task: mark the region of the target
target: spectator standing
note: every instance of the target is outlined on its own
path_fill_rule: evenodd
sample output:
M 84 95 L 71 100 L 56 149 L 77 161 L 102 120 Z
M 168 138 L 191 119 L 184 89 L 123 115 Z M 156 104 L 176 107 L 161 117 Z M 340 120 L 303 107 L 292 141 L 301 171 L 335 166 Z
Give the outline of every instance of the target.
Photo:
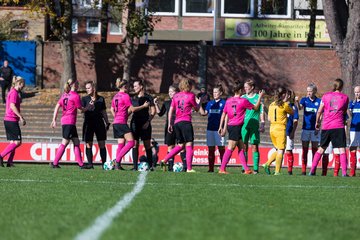
M 2 101 L 4 105 L 6 102 L 6 97 L 5 99 L 6 91 L 7 89 L 9 92 L 12 82 L 12 81 L 14 74 L 13 70 L 9 65 L 8 60 L 4 60 L 3 66 L 1 67 L 0 72 L 0 83 L 2 90 Z

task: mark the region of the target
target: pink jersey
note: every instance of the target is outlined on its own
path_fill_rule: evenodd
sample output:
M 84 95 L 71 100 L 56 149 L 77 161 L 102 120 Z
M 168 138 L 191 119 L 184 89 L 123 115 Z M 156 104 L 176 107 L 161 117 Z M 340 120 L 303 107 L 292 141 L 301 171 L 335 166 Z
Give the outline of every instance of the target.
M 11 88 L 7 96 L 6 105 L 6 110 L 4 120 L 7 121 L 11 121 L 15 122 L 19 121 L 19 117 L 14 113 L 10 107 L 10 103 L 14 103 L 19 112 L 20 112 L 20 107 L 21 99 L 19 94 L 20 94 L 15 88 Z
M 227 114 L 229 119 L 228 124 L 230 126 L 242 125 L 244 122 L 244 120 L 246 109 L 250 109 L 250 110 L 254 108 L 254 105 L 248 100 L 244 98 L 238 97 L 232 97 L 227 100 L 225 104 L 224 110 L 223 112 Z
M 83 106 L 81 106 L 81 101 L 80 97 L 78 93 L 73 91 L 68 92 L 70 93 L 63 93 L 63 94 L 58 102 L 58 103 L 62 108 L 62 113 L 61 124 L 64 125 L 74 125 L 76 124 L 77 116 L 77 109 L 79 109 Z
M 342 128 L 344 128 L 344 125 L 347 108 L 349 104 L 349 99 L 347 95 L 339 92 L 331 92 L 324 94 L 322 98 L 322 104 L 324 104 L 324 109 L 322 127 L 323 130 Z
M 128 116 L 128 108 L 132 105 L 130 97 L 127 93 L 122 92 L 118 92 L 113 98 L 112 101 L 112 105 L 111 105 L 114 110 L 115 114 L 114 119 L 114 124 L 127 124 Z
M 195 99 L 195 94 L 191 92 L 178 92 L 180 93 L 175 94 L 172 100 L 171 105 L 175 110 L 175 124 L 184 121 L 191 122 L 191 116 L 192 108 L 196 107 L 197 105 Z

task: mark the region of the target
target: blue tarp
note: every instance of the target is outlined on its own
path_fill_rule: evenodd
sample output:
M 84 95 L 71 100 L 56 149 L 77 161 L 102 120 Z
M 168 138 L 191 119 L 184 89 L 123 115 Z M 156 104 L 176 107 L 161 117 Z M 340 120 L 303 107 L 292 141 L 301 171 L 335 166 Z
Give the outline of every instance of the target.
M 13 68 L 15 75 L 22 76 L 25 80 L 26 86 L 36 86 L 36 44 L 34 41 L 2 41 L 0 44 L 0 63 L 2 67 L 4 59 L 9 61 L 9 65 Z

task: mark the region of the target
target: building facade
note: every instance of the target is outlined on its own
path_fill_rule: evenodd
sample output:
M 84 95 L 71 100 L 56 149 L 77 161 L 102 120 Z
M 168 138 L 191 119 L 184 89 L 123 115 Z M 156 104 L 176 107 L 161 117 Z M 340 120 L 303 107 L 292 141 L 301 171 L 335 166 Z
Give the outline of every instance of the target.
M 136 5 L 144 10 L 144 14 L 151 13 L 160 19 L 151 35 L 143 37 L 142 43 L 197 43 L 204 40 L 208 45 L 235 45 L 258 46 L 305 47 L 310 21 L 309 0 L 175 0 L 136 0 Z M 78 42 L 98 42 L 121 43 L 126 33 L 125 24 L 125 18 L 115 18 L 110 6 L 105 11 L 101 9 L 104 5 L 101 0 L 72 0 L 73 6 L 73 16 L 72 23 L 73 41 Z M 16 29 L 23 34 L 25 40 L 32 39 L 39 34 L 45 40 L 57 40 L 51 37 L 50 24 L 44 16 L 37 16 L 29 14 L 24 8 L 7 6 L 0 9 L 0 16 L 4 15 L 11 11 L 16 21 L 23 20 L 22 29 Z M 322 1 L 318 1 L 316 27 L 315 46 L 330 48 L 331 44 L 323 14 Z
M 205 41 L 211 44 L 217 45 L 284 46 L 291 46 L 300 47 L 305 46 L 309 25 L 310 14 L 309 1 L 305 0 L 197 0 L 149 0 L 149 7 L 154 14 L 160 16 L 161 20 L 155 27 L 155 31 L 149 38 L 150 42 L 173 41 Z M 318 1 L 317 11 L 316 36 L 315 41 L 317 46 L 322 47 L 331 47 L 330 40 L 327 32 L 323 14 L 323 9 L 321 1 Z

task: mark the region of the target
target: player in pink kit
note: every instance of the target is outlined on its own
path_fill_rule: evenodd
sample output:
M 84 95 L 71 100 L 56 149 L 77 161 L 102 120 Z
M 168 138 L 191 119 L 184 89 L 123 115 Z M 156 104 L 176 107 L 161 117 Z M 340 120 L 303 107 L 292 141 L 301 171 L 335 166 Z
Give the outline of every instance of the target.
M 127 93 L 128 89 L 128 82 L 125 80 L 121 80 L 119 77 L 116 81 L 116 86 L 120 91 L 113 97 L 111 107 L 111 112 L 114 118 L 113 127 L 114 138 L 118 138 L 118 146 L 116 154 L 116 163 L 115 168 L 119 170 L 124 170 L 121 166 L 121 161 L 122 157 L 126 155 L 129 150 L 134 147 L 135 143 L 133 135 L 127 123 L 129 115 L 130 114 L 148 107 L 150 103 L 146 102 L 142 105 L 137 107 L 133 107 L 131 101 L 130 97 Z M 125 140 L 128 141 L 125 146 Z
M 1 152 L 0 157 L 0 167 L 4 167 L 3 162 L 3 158 L 9 154 L 10 154 L 7 163 L 7 167 L 13 167 L 13 159 L 15 154 L 15 150 L 21 145 L 21 131 L 19 125 L 19 120 L 23 126 L 27 124 L 20 112 L 20 105 L 21 101 L 20 94 L 21 90 L 24 88 L 25 84 L 24 79 L 18 76 L 13 78 L 13 86 L 9 92 L 7 96 L 6 103 L 6 109 L 5 113 L 4 122 L 6 133 L 7 138 L 10 142 L 8 146 Z
M 313 159 L 312 167 L 309 175 L 315 175 L 315 170 L 322 155 L 331 141 L 333 148 L 338 148 L 340 153 L 340 163 L 342 170 L 342 176 L 347 178 L 347 160 L 345 147 L 346 147 L 345 119 L 346 114 L 349 103 L 349 99 L 347 95 L 341 93 L 344 82 L 340 79 L 335 79 L 333 85 L 333 92 L 329 92 L 323 95 L 321 103 L 316 116 L 316 129 L 319 130 L 321 125 L 320 120 L 322 119 L 322 131 L 321 136 L 320 145 Z
M 62 131 L 62 135 L 63 139 L 61 144 L 57 150 L 55 158 L 51 165 L 52 168 L 60 168 L 59 162 L 67 146 L 71 139 L 74 145 L 74 149 L 75 159 L 81 169 L 87 169 L 91 168 L 91 167 L 83 163 L 80 147 L 80 143 L 76 127 L 77 113 L 77 109 L 81 110 L 81 112 L 85 112 L 88 108 L 83 108 L 81 104 L 81 100 L 79 95 L 77 92 L 79 85 L 78 81 L 70 79 L 64 84 L 64 92 L 55 107 L 53 115 L 53 119 L 51 125 L 52 129 L 56 127 L 56 121 L 59 109 L 62 108 L 62 115 L 61 119 Z
M 196 102 L 196 98 L 194 93 L 190 92 L 192 88 L 192 83 L 187 79 L 182 79 L 179 85 L 180 92 L 174 95 L 172 101 L 171 105 L 169 110 L 168 119 L 169 124 L 168 129 L 169 132 L 175 131 L 176 137 L 178 144 L 166 155 L 165 159 L 161 161 L 161 166 L 165 172 L 166 170 L 166 164 L 168 160 L 172 158 L 182 150 L 185 148 L 186 152 L 186 158 L 187 172 L 196 172 L 192 169 L 193 149 L 194 133 L 192 124 L 191 119 L 191 113 L 193 108 L 196 112 L 200 109 Z M 175 118 L 174 127 L 172 124 L 172 118 L 175 110 Z
M 224 109 L 220 122 L 220 126 L 218 131 L 221 136 L 225 136 L 227 128 L 229 135 L 228 146 L 224 154 L 219 172 L 219 174 L 228 174 L 226 167 L 235 148 L 238 147 L 238 152 L 241 164 L 242 164 L 245 174 L 252 174 L 252 172 L 247 165 L 245 155 L 244 156 L 243 143 L 241 137 L 241 130 L 244 122 L 245 114 L 247 109 L 252 110 L 252 109 L 257 110 L 259 109 L 263 95 L 264 95 L 264 91 L 259 91 L 259 98 L 254 106 L 248 99 L 240 97 L 242 93 L 241 91 L 243 87 L 243 83 L 239 81 L 235 83 L 234 90 L 235 95 L 227 100 Z

